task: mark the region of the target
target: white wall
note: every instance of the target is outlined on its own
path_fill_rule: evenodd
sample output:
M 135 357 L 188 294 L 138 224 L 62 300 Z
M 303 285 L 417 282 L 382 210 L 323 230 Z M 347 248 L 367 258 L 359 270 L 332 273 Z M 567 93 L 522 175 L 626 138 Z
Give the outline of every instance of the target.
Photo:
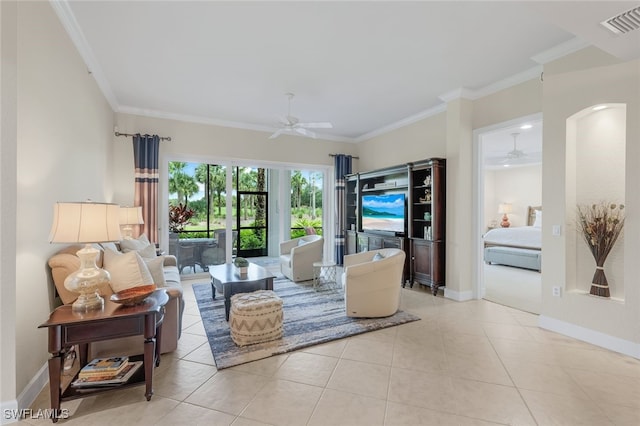
M 15 208 L 17 212 L 15 256 L 16 281 L 2 285 L 16 285 L 15 313 L 16 393 L 18 397 L 47 361 L 47 331 L 36 327 L 46 320 L 53 305 L 53 284 L 48 280 L 47 259 L 61 247 L 49 244 L 48 237 L 52 216 L 52 206 L 55 201 L 81 201 L 89 198 L 96 201 L 112 201 L 112 187 L 110 179 L 113 113 L 54 13 L 48 2 L 19 2 L 17 18 L 18 61 L 17 100 L 17 194 Z M 2 347 L 13 346 L 10 342 L 2 341 Z M 3 311 L 9 302 L 2 299 Z
M 485 171 L 484 215 L 487 226 L 494 219 L 499 225 L 503 215 L 497 212 L 500 203 L 512 203 L 513 212 L 508 215 L 511 226 L 525 226 L 527 219 L 527 207 L 532 206 L 539 206 L 542 202 L 542 165 L 537 165 L 503 168 Z
M 640 266 L 636 258 L 640 248 L 640 213 L 640 194 L 637 190 L 640 166 L 640 96 L 640 60 L 609 66 L 609 58 L 604 57 L 603 66 L 594 66 L 593 62 L 583 60 L 585 53 L 580 51 L 574 67 L 569 64 L 571 58 L 565 58 L 561 67 L 549 66 L 549 72 L 545 71 L 544 95 L 543 166 L 543 204 L 544 208 L 543 239 L 544 252 L 542 282 L 542 326 L 591 341 L 640 357 L 640 323 L 639 319 L 640 289 L 636 284 Z M 579 278 L 575 273 L 575 253 L 577 240 L 572 224 L 575 220 L 575 182 L 580 175 L 579 167 L 588 167 L 587 172 L 598 176 L 617 173 L 610 166 L 601 165 L 600 161 L 592 161 L 585 166 L 570 160 L 576 155 L 567 144 L 567 119 L 585 108 L 602 103 L 626 103 L 626 134 L 624 187 L 627 218 L 624 232 L 626 236 L 622 244 L 624 263 L 624 283 L 634 283 L 624 287 L 624 303 L 587 295 L 579 291 L 566 291 L 562 297 L 552 297 L 551 286 L 564 286 L 566 290 L 587 288 L 584 284 L 576 282 Z M 551 236 L 550 227 L 555 224 L 562 226 L 563 234 L 559 237 Z
M 16 352 L 15 348 L 16 328 L 15 316 L 16 312 L 16 268 L 15 259 L 16 229 L 15 225 L 17 213 L 15 207 L 17 198 L 16 187 L 17 167 L 16 163 L 17 151 L 17 89 L 16 85 L 17 71 L 17 6 L 15 2 L 0 2 L 0 9 L 0 137 L 0 208 L 0 411 L 18 409 L 16 385 Z

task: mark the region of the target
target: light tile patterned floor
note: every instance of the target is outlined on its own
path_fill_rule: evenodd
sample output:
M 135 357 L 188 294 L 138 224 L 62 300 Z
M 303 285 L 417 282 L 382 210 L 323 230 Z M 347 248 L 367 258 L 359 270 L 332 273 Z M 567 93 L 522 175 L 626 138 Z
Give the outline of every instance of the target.
M 184 281 L 186 303 L 185 328 L 177 351 L 164 357 L 154 376 L 155 396 L 147 403 L 140 387 L 65 403 L 72 417 L 59 423 L 73 425 L 232 425 L 236 426 L 281 425 L 481 425 L 499 424 L 530 425 L 639 425 L 640 421 L 640 361 L 540 329 L 536 325 L 536 316 L 486 301 L 453 302 L 417 288 L 402 290 L 402 308 L 420 316 L 420 321 L 325 344 L 220 371 L 216 370 L 203 330 L 191 285 L 206 280 Z M 48 408 L 50 395 L 45 388 L 32 408 Z M 49 420 L 28 420 L 35 425 Z

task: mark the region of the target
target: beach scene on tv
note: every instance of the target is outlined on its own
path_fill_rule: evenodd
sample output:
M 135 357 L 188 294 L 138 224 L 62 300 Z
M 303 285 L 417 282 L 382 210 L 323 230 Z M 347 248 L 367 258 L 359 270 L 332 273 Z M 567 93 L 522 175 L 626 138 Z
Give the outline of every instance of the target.
M 362 198 L 362 226 L 364 230 L 376 230 L 404 233 L 405 202 L 405 198 L 404 194 L 385 194 L 383 195 L 364 195 Z

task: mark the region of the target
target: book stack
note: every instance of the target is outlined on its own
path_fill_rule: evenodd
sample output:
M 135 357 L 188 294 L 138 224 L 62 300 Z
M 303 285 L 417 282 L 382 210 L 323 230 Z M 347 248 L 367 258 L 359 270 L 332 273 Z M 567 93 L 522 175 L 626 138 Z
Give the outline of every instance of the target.
M 120 357 L 98 358 L 93 360 L 81 369 L 76 380 L 71 385 L 76 388 L 112 386 L 116 386 L 127 382 L 143 363 L 142 361 L 133 362 L 129 362 L 128 357 Z

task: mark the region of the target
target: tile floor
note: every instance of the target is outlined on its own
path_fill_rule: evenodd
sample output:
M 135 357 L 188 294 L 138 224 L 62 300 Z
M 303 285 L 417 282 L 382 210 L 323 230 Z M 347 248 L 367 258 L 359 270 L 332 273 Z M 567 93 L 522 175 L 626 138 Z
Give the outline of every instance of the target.
M 325 344 L 220 371 L 216 370 L 201 322 L 191 285 L 201 280 L 184 280 L 186 307 L 183 334 L 176 352 L 164 356 L 154 376 L 154 397 L 147 403 L 141 387 L 63 403 L 72 416 L 58 424 L 81 425 L 222 425 L 246 426 L 269 425 L 431 425 L 640 425 L 640 361 L 537 328 L 537 316 L 485 301 L 454 302 L 416 288 L 402 290 L 402 308 L 420 316 L 420 321 Z M 43 409 L 50 405 L 47 387 L 38 397 L 32 408 Z M 23 423 L 42 424 L 50 420 L 23 420 Z

